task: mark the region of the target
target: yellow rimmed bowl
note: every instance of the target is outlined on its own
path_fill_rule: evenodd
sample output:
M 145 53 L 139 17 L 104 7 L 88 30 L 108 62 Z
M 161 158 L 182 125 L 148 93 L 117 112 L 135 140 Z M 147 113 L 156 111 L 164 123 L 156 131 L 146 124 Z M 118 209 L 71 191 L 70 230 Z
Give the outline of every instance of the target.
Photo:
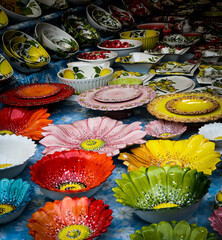
M 7 60 L 0 54 L 0 83 L 3 83 L 13 75 L 13 69 Z

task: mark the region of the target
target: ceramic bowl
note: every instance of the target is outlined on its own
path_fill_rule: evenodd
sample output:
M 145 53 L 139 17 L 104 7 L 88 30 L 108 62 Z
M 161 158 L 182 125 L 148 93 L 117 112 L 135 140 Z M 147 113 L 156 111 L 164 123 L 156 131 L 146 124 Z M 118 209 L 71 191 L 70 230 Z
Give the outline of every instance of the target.
M 176 140 L 186 131 L 187 127 L 182 123 L 173 122 L 169 121 L 161 120 L 155 120 L 145 125 L 145 130 L 149 136 L 156 138 L 167 139 L 172 139 Z
M 133 52 L 138 52 L 140 51 L 142 46 L 142 42 L 138 40 L 134 40 L 128 39 L 124 40 L 120 39 L 115 39 L 113 40 L 108 40 L 98 43 L 97 46 L 100 50 L 101 49 L 109 51 L 112 51 L 117 53 L 119 57 L 126 56 Z
M 144 53 L 138 52 L 134 52 L 127 56 L 123 57 L 119 57 L 115 60 L 116 62 L 121 64 L 127 71 L 137 72 L 137 71 L 141 73 L 148 73 L 150 69 L 156 65 L 161 59 L 164 55 L 158 55 L 160 56 Z
M 222 123 L 221 123 L 213 122 L 215 123 L 210 123 L 206 124 L 200 128 L 199 129 L 198 134 L 204 135 L 203 136 L 216 144 L 216 147 L 222 147 Z
M 150 30 L 154 29 L 152 30 L 162 30 L 168 25 L 169 28 L 172 28 L 173 26 L 173 24 L 165 23 L 157 22 L 159 23 L 145 23 L 137 25 L 138 30 L 139 29 L 148 30 L 148 29 Z
M 8 17 L 12 19 L 17 22 L 21 22 L 33 19 L 38 17 L 41 16 L 42 12 L 40 7 L 36 1 L 34 0 L 29 0 L 25 1 L 15 0 L 14 2 L 16 6 L 16 7 L 13 8 L 10 3 L 6 0 L 1 0 L 0 7 L 4 10 Z
M 217 209 L 220 207 L 222 207 L 222 190 L 218 191 L 215 195 L 214 200 L 214 208 Z
M 82 48 L 84 48 L 94 46 L 100 41 L 100 35 L 98 31 L 87 22 L 84 18 L 77 16 L 73 14 L 64 14 L 62 17 L 62 26 L 63 30 L 72 36 L 78 43 L 81 47 Z
M 36 239 L 67 239 L 71 238 L 82 239 L 95 239 L 103 233 L 107 231 L 107 227 L 110 225 L 113 218 L 112 216 L 112 211 L 107 204 L 104 204 L 103 200 L 99 199 L 97 200 L 93 198 L 82 197 L 82 198 L 75 197 L 75 198 L 66 197 L 61 201 L 47 202 L 44 207 L 41 208 L 36 212 L 32 214 L 32 218 L 28 219 L 29 234 L 33 236 L 35 240 Z M 56 227 L 49 227 L 48 219 L 50 219 L 50 225 L 54 226 Z
M 222 78 L 216 78 L 212 80 L 212 85 L 216 91 L 220 94 L 222 94 Z
M 35 34 L 37 38 L 46 48 L 49 52 L 52 58 L 59 59 L 63 59 L 67 58 L 72 57 L 78 52 L 79 48 L 79 46 L 76 40 L 70 35 L 64 31 L 57 27 L 51 24 L 42 22 L 35 25 Z
M 60 10 L 65 9 L 68 7 L 68 1 L 66 0 L 59 0 L 61 1 L 53 0 L 37 0 L 41 5 L 42 6 L 43 6 L 48 9 L 49 8 L 62 9 Z
M 155 30 L 134 30 L 132 31 L 128 31 L 120 33 L 120 38 L 123 39 L 130 39 L 142 41 L 142 46 L 141 50 L 143 51 L 147 49 L 153 49 L 156 45 L 159 39 L 160 32 L 159 32 Z
M 55 200 L 60 200 L 67 196 L 73 197 L 76 196 L 80 197 L 85 196 L 90 197 L 98 191 L 102 187 L 102 183 L 104 183 L 111 174 L 115 166 L 113 164 L 112 158 L 107 156 L 106 154 L 101 154 L 93 152 L 87 152 L 83 150 L 69 150 L 71 151 L 56 152 L 53 154 L 49 154 L 45 156 L 31 167 L 31 180 L 39 185 L 44 195 L 49 198 Z
M 134 26 L 135 22 L 135 21 L 131 14 L 125 10 L 122 9 L 118 7 L 113 5 L 109 5 L 108 7 L 110 15 L 111 13 L 113 17 L 114 17 L 121 23 L 123 27 L 128 27 L 132 28 Z
M 220 235 L 222 235 L 221 223 L 222 219 L 222 207 L 217 208 L 219 209 L 215 209 L 213 214 L 210 215 L 212 216 L 207 219 L 209 219 L 214 230 L 215 231 Z
M 86 13 L 87 19 L 90 25 L 91 25 L 96 29 L 102 34 L 113 34 L 118 32 L 121 30 L 122 26 L 120 22 L 110 14 L 102 8 L 97 6 L 93 4 L 91 4 L 86 7 Z
M 216 51 L 208 50 L 204 50 L 206 51 L 202 51 L 202 55 L 201 58 L 203 61 L 204 62 L 208 64 L 218 64 L 218 62 L 220 62 L 222 58 L 222 51 Z
M 143 81 L 141 79 L 133 77 L 121 77 L 123 78 L 114 79 L 109 82 L 108 85 L 124 85 L 122 84 L 131 85 L 142 85 L 143 83 Z
M 182 33 L 182 37 L 183 35 L 188 41 L 192 40 L 196 42 L 195 43 L 199 41 L 202 35 L 201 33 L 193 32 L 190 32 L 186 33 Z
M 165 36 L 163 39 L 163 43 L 164 43 L 170 46 L 175 47 L 177 46 L 182 47 L 180 46 L 187 47 L 193 45 L 200 40 L 198 39 L 188 39 L 184 36 L 180 34 L 172 34 Z
M 118 185 L 118 187 L 113 188 L 114 195 L 117 199 L 116 201 L 124 205 L 131 207 L 135 212 L 135 214 L 145 221 L 153 223 L 157 223 L 161 221 L 170 221 L 174 220 L 178 221 L 189 218 L 198 208 L 204 195 L 207 193 L 210 185 L 210 181 L 207 175 L 203 175 L 203 172 L 199 172 L 195 169 L 191 171 L 190 168 L 182 168 L 178 165 L 172 166 L 167 164 L 163 167 L 158 167 L 153 165 L 148 168 L 142 167 L 136 171 L 131 171 L 127 174 L 123 172 L 122 179 L 117 179 L 115 180 Z
M 112 66 L 116 59 L 118 55 L 117 53 L 112 51 L 101 50 L 99 51 L 95 51 L 85 52 L 78 55 L 77 58 L 78 60 L 95 64 L 100 64 L 108 61 L 110 62 L 110 66 Z
M 68 63 L 68 68 L 60 70 L 57 75 L 59 79 L 59 82 L 62 83 L 72 86 L 75 90 L 75 94 L 79 94 L 87 90 L 93 89 L 93 88 L 107 85 L 109 81 L 113 80 L 113 69 L 109 67 L 106 67 L 107 65 L 92 64 L 84 62 L 75 62 L 71 63 Z M 68 69 L 72 76 L 69 78 L 65 78 L 64 75 Z M 99 76 L 104 68 L 108 69 L 107 70 L 107 74 L 103 76 Z M 104 62 L 107 63 L 109 62 Z
M 11 63 L 12 67 L 21 72 L 28 73 L 36 72 L 39 71 L 50 62 L 50 57 L 49 55 L 43 47 L 35 39 L 23 32 L 15 30 L 9 30 L 5 31 L 2 37 L 3 49 L 10 63 Z M 13 50 L 13 45 L 16 43 L 26 43 L 29 45 L 29 49 L 23 49 L 22 55 L 19 57 L 15 54 Z M 40 63 L 39 61 L 33 62 L 34 61 L 29 61 L 32 57 L 35 58 L 41 59 Z M 35 51 L 37 47 L 38 51 Z
M 0 54 L 0 83 L 5 82 L 5 80 L 9 79 L 13 74 L 13 69 L 9 63 L 4 57 L 4 56 Z
M 8 134 L 4 135 L 0 135 L 0 150 L 1 154 L 0 165 L 0 178 L 13 178 L 20 174 L 26 166 L 28 159 L 34 155 L 36 150 L 37 145 L 36 145 L 34 141 L 25 137 L 13 135 L 9 135 Z
M 140 230 L 136 230 L 134 234 L 130 234 L 130 239 L 133 240 L 139 239 L 142 240 L 158 240 L 162 238 L 163 239 L 169 239 L 169 236 L 172 240 L 181 239 L 192 240 L 196 234 L 197 232 L 198 234 L 198 238 L 200 239 L 204 239 L 208 240 L 212 239 L 216 240 L 217 239 L 215 234 L 213 233 L 209 233 L 206 227 L 198 226 L 195 224 L 190 224 L 186 221 L 183 220 L 179 222 L 174 221 L 166 222 L 167 221 L 162 221 L 158 224 L 154 223 L 148 226 L 143 226 Z
M 1 8 L 0 11 L 0 29 L 7 26 L 9 21 L 7 16 L 3 10 Z
M 33 187 L 27 182 L 20 179 L 15 180 L 13 179 L 10 180 L 6 178 L 4 178 L 0 180 L 0 204 L 1 208 L 0 217 L 0 224 L 4 224 L 8 223 L 12 221 L 21 215 L 29 201 L 31 200 L 33 193 Z

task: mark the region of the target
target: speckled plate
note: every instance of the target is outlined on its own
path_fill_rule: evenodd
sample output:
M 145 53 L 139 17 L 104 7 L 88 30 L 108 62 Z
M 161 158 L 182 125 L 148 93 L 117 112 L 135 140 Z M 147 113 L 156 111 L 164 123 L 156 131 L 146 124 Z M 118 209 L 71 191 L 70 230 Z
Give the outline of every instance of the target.
M 148 104 L 147 109 L 150 113 L 160 119 L 162 119 L 170 121 L 180 122 L 193 123 L 204 122 L 213 121 L 222 118 L 222 97 L 206 93 L 176 93 L 174 94 L 169 94 L 158 97 L 153 100 Z M 171 112 L 166 108 L 166 103 L 171 100 L 174 99 L 182 98 L 185 97 L 203 97 L 210 98 L 217 101 L 219 103 L 219 107 L 215 110 L 211 112 L 201 114 L 197 115 L 193 115 L 185 114 L 183 115 Z

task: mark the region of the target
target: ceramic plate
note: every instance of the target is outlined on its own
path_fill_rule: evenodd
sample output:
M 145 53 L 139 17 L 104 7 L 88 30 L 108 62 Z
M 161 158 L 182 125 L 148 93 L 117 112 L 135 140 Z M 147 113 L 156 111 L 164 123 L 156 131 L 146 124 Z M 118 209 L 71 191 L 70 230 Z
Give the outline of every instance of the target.
M 190 48 L 191 47 L 183 48 L 179 48 L 166 46 L 162 46 L 162 47 L 152 49 L 144 51 L 146 52 L 146 51 L 151 54 L 157 54 L 159 55 L 164 54 L 168 55 L 171 54 L 178 55 L 182 55 L 187 52 Z
M 201 65 L 200 64 L 199 69 L 200 70 L 196 78 L 198 82 L 198 83 L 203 84 L 212 84 L 212 78 L 221 77 L 222 77 L 222 66 L 220 65 Z
M 201 87 L 193 89 L 191 92 L 198 93 L 208 93 L 216 95 L 220 95 L 219 94 L 213 87 L 209 86 L 205 87 Z
M 0 102 L 4 103 L 5 104 L 16 106 L 36 106 L 48 104 L 60 101 L 65 99 L 72 95 L 74 92 L 74 88 L 65 84 L 62 84 L 54 83 L 54 85 L 59 87 L 62 90 L 56 94 L 55 95 L 44 98 L 38 99 L 25 99 L 17 97 L 15 93 L 18 89 L 18 88 L 11 89 L 6 91 L 1 94 L 0 95 Z
M 15 95 L 20 98 L 34 99 L 38 99 L 52 96 L 58 93 L 61 89 L 59 86 L 52 83 L 37 83 L 35 84 L 30 84 L 19 86 L 15 92 Z
M 169 121 L 182 122 L 191 123 L 204 122 L 213 121 L 221 118 L 222 116 L 222 97 L 206 93 L 177 93 L 173 94 L 169 94 L 158 97 L 153 100 L 148 104 L 147 108 L 150 113 L 160 119 L 168 120 Z M 184 97 L 204 97 L 211 98 L 219 103 L 220 106 L 214 111 L 211 112 L 198 115 L 182 115 L 174 113 L 171 112 L 167 110 L 165 104 L 169 101 L 173 99 L 176 99 Z
M 116 102 L 122 102 L 131 100 L 136 98 L 140 96 L 142 92 L 140 91 L 142 90 L 133 88 L 129 85 L 116 85 L 112 86 L 105 86 L 107 87 L 96 92 L 95 96 L 94 94 L 94 99 L 101 102 L 111 102 L 109 103 Z
M 166 75 L 164 74 L 171 75 L 178 75 L 193 76 L 195 71 L 198 67 L 198 65 L 196 64 L 190 64 L 174 62 L 168 61 L 170 62 L 164 63 L 164 64 L 160 66 L 156 66 L 150 70 L 150 73 L 155 74 L 161 74 Z
M 95 94 L 100 90 L 105 89 L 110 86 L 101 87 L 90 90 L 89 90 L 79 95 L 77 99 L 77 102 L 84 107 L 89 108 L 94 110 L 111 111 L 117 111 L 121 110 L 130 109 L 140 106 L 147 103 L 154 98 L 155 98 L 156 94 L 155 91 L 148 87 L 143 86 L 139 85 L 124 85 L 127 86 L 126 91 L 128 91 L 128 87 L 130 87 L 134 89 L 134 90 L 138 90 L 138 88 L 141 92 L 141 95 L 138 97 L 134 99 L 128 101 L 111 103 L 107 103 L 98 101 L 94 99 Z
M 190 96 L 183 96 L 185 97 L 176 98 L 172 99 L 167 102 L 165 106 L 167 110 L 173 113 L 185 115 L 197 115 L 211 112 L 215 110 L 220 106 L 218 102 L 214 99 L 208 97 Z
M 165 93 L 173 93 L 185 91 L 191 87 L 193 86 L 194 81 L 186 77 L 180 76 L 169 76 L 167 77 L 163 77 L 151 80 L 148 83 L 149 86 L 153 86 L 156 89 Z

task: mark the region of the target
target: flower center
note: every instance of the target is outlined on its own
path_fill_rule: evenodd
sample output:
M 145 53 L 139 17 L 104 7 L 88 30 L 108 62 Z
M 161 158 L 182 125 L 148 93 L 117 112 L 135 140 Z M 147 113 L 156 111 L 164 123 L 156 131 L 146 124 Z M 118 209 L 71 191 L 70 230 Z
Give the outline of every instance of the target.
M 86 185 L 80 182 L 71 182 L 67 183 L 64 183 L 59 186 L 59 189 L 62 190 L 76 190 L 85 189 L 86 187 Z
M 162 203 L 160 204 L 159 204 L 153 207 L 153 209 L 157 209 L 168 208 L 178 207 L 179 205 L 172 203 Z
M 90 139 L 83 141 L 81 144 L 81 148 L 87 151 L 95 151 L 100 149 L 106 144 L 103 140 L 99 139 Z
M 12 164 L 0 164 L 0 169 L 3 168 L 10 166 L 12 166 Z
M 59 231 L 58 236 L 58 240 L 71 240 L 69 239 L 82 240 L 87 239 L 92 234 L 92 230 L 88 227 L 83 225 L 71 225 L 66 227 L 65 227 Z
M 0 204 L 0 216 L 9 212 L 10 212 L 16 208 L 14 205 L 6 204 Z
M 8 130 L 0 130 L 0 135 L 6 135 L 7 134 L 12 135 L 14 133 L 12 131 Z
M 178 165 L 182 167 L 183 167 L 183 163 L 178 160 L 166 160 L 162 162 L 161 162 L 160 166 L 162 167 L 166 165 L 166 164 L 170 164 L 172 166 Z

